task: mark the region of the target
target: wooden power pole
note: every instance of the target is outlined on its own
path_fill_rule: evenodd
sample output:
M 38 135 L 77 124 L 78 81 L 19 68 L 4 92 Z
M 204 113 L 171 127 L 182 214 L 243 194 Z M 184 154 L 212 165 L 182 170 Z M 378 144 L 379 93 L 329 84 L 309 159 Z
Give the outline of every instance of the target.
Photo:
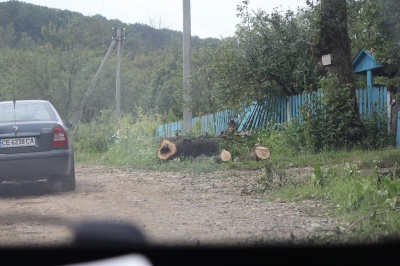
M 183 0 L 183 97 L 184 101 L 183 116 L 183 131 L 186 133 L 191 132 L 192 128 L 192 113 L 190 109 L 191 103 L 191 95 L 190 77 L 192 68 L 191 45 L 191 29 L 190 4 L 190 0 Z

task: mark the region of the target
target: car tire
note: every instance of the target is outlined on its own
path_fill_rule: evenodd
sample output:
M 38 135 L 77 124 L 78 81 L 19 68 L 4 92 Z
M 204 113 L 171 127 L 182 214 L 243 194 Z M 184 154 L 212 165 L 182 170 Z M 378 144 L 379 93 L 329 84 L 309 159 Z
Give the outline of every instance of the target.
M 71 174 L 68 175 L 63 177 L 61 180 L 61 183 L 62 191 L 66 192 L 69 191 L 75 191 L 76 187 L 76 183 L 75 172 L 74 165 L 71 171 Z

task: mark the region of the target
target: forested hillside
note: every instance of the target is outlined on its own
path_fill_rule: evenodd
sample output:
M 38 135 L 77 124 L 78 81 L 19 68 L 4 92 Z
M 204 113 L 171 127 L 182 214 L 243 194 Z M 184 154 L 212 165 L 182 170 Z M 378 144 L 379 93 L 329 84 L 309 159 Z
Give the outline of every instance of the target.
M 125 40 L 123 46 L 122 85 L 122 112 L 134 112 L 139 108 L 147 112 L 162 114 L 170 114 L 171 120 L 181 113 L 178 106 L 181 102 L 182 32 L 162 28 L 162 21 L 155 27 L 142 24 L 126 24 L 116 20 L 108 20 L 100 15 L 88 17 L 76 12 L 49 8 L 16 1 L 0 2 L 0 100 L 11 100 L 14 96 L 18 99 L 34 98 L 50 100 L 57 106 L 64 118 L 69 120 L 74 115 L 111 43 L 112 27 L 125 27 Z M 96 85 L 84 106 L 81 118 L 83 122 L 91 121 L 104 109 L 113 109 L 115 96 L 115 76 L 116 56 L 111 56 L 107 62 Z M 194 36 L 192 46 L 196 50 L 209 41 Z
M 164 28 L 162 21 L 149 25 L 123 23 L 117 20 L 108 20 L 100 15 L 84 16 L 80 13 L 43 7 L 14 0 L 0 3 L 0 100 L 35 98 L 51 100 L 65 119 L 70 120 L 79 109 L 82 101 L 111 43 L 112 27 L 125 27 L 121 72 L 121 112 L 134 115 L 140 112 L 160 115 L 165 123 L 181 118 L 183 105 L 182 88 L 182 33 Z M 321 48 L 318 43 L 323 24 L 320 19 L 321 1 L 308 1 L 310 7 L 296 11 L 276 9 L 270 14 L 262 10 L 249 10 L 247 0 L 237 7 L 237 16 L 242 19 L 234 36 L 224 39 L 200 39 L 194 35 L 192 42 L 193 69 L 191 78 L 193 102 L 191 108 L 195 116 L 234 107 L 256 100 L 262 100 L 271 95 L 289 95 L 316 90 L 320 87 L 319 79 L 327 74 L 320 62 Z M 400 6 L 397 0 L 383 0 L 373 1 L 347 0 L 346 22 L 349 32 L 351 56 L 355 56 L 361 48 L 368 50 L 384 65 L 394 78 L 376 77 L 378 83 L 398 85 L 399 75 L 393 75 L 400 66 L 400 21 Z M 115 110 L 115 88 L 116 56 L 114 51 L 105 65 L 93 90 L 87 97 L 79 118 L 81 122 L 89 122 L 99 116 L 103 110 Z M 357 88 L 365 86 L 365 77 L 357 76 L 354 83 Z M 335 12 L 335 5 L 330 10 Z

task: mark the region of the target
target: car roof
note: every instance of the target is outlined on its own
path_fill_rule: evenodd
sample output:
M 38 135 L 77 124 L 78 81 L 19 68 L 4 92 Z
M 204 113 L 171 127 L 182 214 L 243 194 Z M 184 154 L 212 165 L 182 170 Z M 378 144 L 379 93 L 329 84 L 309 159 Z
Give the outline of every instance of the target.
M 18 101 L 14 101 L 17 103 L 50 103 L 49 101 L 45 100 L 16 100 Z M 13 101 L 4 101 L 0 102 L 0 104 L 8 104 L 13 103 Z

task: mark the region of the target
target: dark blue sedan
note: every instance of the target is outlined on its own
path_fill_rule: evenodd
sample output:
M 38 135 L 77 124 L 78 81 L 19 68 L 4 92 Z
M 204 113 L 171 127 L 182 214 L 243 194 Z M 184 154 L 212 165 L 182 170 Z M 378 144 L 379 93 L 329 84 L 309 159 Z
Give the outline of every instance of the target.
M 50 102 L 42 100 L 23 100 L 19 101 L 14 101 L 0 102 L 0 183 L 6 181 L 18 182 L 23 181 L 33 181 L 46 179 L 50 182 L 61 182 L 63 191 L 72 191 L 76 189 L 76 184 L 74 162 L 74 153 L 71 141 L 68 134 L 68 130 L 62 121 L 56 110 Z

